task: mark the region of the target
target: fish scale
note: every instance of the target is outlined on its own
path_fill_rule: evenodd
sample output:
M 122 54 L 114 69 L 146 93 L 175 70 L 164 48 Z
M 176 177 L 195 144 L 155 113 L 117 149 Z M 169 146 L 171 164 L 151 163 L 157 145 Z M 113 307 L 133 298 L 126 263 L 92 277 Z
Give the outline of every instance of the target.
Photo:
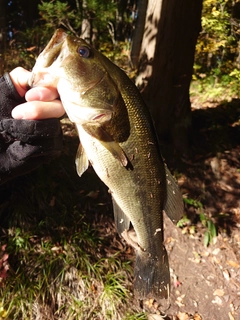
M 163 298 L 169 298 L 170 280 L 167 252 L 163 244 L 163 209 L 175 223 L 182 217 L 183 205 L 181 194 L 175 181 L 162 159 L 159 149 L 157 138 L 149 112 L 137 88 L 124 72 L 83 40 L 67 34 L 62 30 L 58 29 L 44 50 L 39 56 L 33 69 L 32 76 L 29 82 L 30 86 L 56 86 L 64 107 L 71 121 L 75 123 L 79 133 L 80 143 L 76 158 L 77 171 L 80 177 L 85 171 L 90 162 L 100 179 L 106 184 L 112 196 L 114 214 L 117 231 L 136 251 L 136 259 L 134 273 L 134 292 L 136 297 L 140 299 L 152 298 L 158 301 Z M 132 237 L 130 232 L 133 227 L 136 234 L 136 239 Z
M 163 244 L 163 228 L 162 213 L 166 189 L 165 180 L 165 173 L 163 163 L 159 155 L 156 138 L 152 129 L 148 112 L 135 87 L 131 90 L 130 94 L 125 91 L 132 87 L 127 82 L 132 80 L 124 78 L 119 88 L 127 108 L 130 121 L 130 135 L 126 141 L 119 144 L 129 158 L 134 158 L 131 162 L 133 169 L 126 170 L 126 168 L 120 165 L 118 160 L 112 156 L 106 148 L 94 138 L 86 133 L 81 127 L 77 125 L 82 144 L 94 169 L 100 178 L 108 187 L 118 207 L 124 214 L 119 214 L 115 220 L 119 234 L 123 233 L 121 226 L 121 220 L 129 218 L 137 234 L 138 244 L 137 250 L 138 264 L 135 268 L 135 295 L 141 299 L 145 297 L 167 297 L 169 289 L 169 272 L 167 254 Z M 151 267 L 146 267 L 153 264 L 157 266 L 159 277 L 151 275 Z M 155 285 L 154 294 L 151 293 L 153 286 L 152 281 Z M 151 259 L 155 259 L 153 263 L 149 263 Z M 119 68 L 120 77 L 122 76 L 122 72 Z M 151 276 L 154 280 L 149 280 Z M 94 146 L 91 151 L 91 145 Z M 147 288 L 152 285 L 151 289 Z

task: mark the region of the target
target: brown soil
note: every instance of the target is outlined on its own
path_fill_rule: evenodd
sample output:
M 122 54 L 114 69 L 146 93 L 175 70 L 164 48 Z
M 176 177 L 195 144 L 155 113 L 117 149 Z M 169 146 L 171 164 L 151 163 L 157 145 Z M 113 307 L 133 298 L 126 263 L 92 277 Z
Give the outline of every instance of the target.
M 129 301 L 129 306 L 134 310 L 147 310 L 150 320 L 164 319 L 169 320 L 221 320 L 235 320 L 240 319 L 240 162 L 240 100 L 235 100 L 230 103 L 219 104 L 207 103 L 199 109 L 195 102 L 193 113 L 193 127 L 191 135 L 191 152 L 187 158 L 177 154 L 166 159 L 171 170 L 176 173 L 181 190 L 185 198 L 194 202 L 189 201 L 185 205 L 185 213 L 187 217 L 181 228 L 176 226 L 165 216 L 165 244 L 168 251 L 171 276 L 171 293 L 168 308 L 159 307 L 152 301 L 146 301 L 142 303 Z M 103 255 L 110 256 L 117 252 L 122 251 L 122 259 L 134 261 L 135 255 L 132 248 L 128 247 L 118 235 L 115 228 L 109 195 L 106 188 L 101 184 L 95 193 L 88 194 L 89 202 L 85 203 L 91 210 L 87 218 L 104 239 Z M 69 179 L 73 181 L 72 188 L 78 195 L 78 203 L 81 190 L 76 190 L 75 181 L 79 181 L 75 171 L 74 163 L 69 163 L 69 158 L 74 159 L 78 141 L 72 137 L 71 128 L 69 133 L 65 125 L 65 146 L 68 156 L 66 164 L 66 168 L 72 165 L 74 173 Z M 204 246 L 204 236 L 210 229 L 201 223 L 200 214 L 205 217 L 206 221 L 214 223 L 218 234 L 208 246 Z M 82 177 L 82 182 L 87 193 L 88 175 Z M 62 167 L 57 176 L 64 173 L 64 178 L 66 179 L 65 167 Z M 102 204 L 97 206 L 93 203 Z M 129 279 L 131 284 L 133 279 Z
M 168 252 L 172 278 L 172 286 L 170 300 L 170 308 L 165 312 L 170 319 L 186 320 L 191 319 L 232 320 L 240 319 L 240 119 L 240 101 L 237 100 L 219 105 L 207 102 L 202 109 L 196 109 L 196 103 L 193 112 L 193 125 L 191 151 L 191 156 L 187 159 L 178 159 L 170 160 L 170 166 L 180 172 L 179 183 L 184 197 L 197 200 L 202 204 L 202 208 L 187 204 L 184 209 L 189 220 L 182 228 L 177 228 L 166 217 L 165 222 L 165 239 Z M 204 233 L 209 230 L 201 223 L 199 216 L 200 212 L 204 213 L 205 217 L 213 221 L 219 234 L 208 247 L 204 246 Z
M 168 164 L 172 171 L 177 173 L 179 184 L 184 197 L 191 200 L 196 200 L 198 205 L 185 204 L 186 221 L 181 228 L 176 226 L 165 216 L 165 244 L 168 251 L 171 276 L 172 281 L 170 300 L 159 307 L 154 301 L 135 302 L 136 309 L 147 311 L 150 320 L 164 319 L 169 320 L 221 320 L 235 320 L 240 319 L 240 119 L 240 100 L 235 100 L 230 103 L 219 104 L 215 103 L 206 103 L 198 109 L 197 103 L 193 101 L 192 127 L 190 153 L 189 157 L 182 157 L 178 155 L 171 157 L 165 156 Z M 108 247 L 104 249 L 107 255 L 113 254 L 120 249 L 124 258 L 134 261 L 135 255 L 132 249 L 127 247 L 123 240 L 118 237 L 114 225 L 112 212 L 109 217 L 96 215 L 96 226 L 109 243 Z M 206 219 L 214 224 L 218 234 L 208 246 L 204 245 L 204 235 L 210 230 L 201 222 L 200 213 L 202 213 Z M 169 302 L 169 308 L 164 307 Z
M 230 103 L 219 104 L 215 103 L 206 103 L 199 109 L 196 101 L 192 102 L 193 107 L 192 119 L 193 123 L 191 137 L 190 156 L 182 157 L 178 155 L 171 157 L 166 156 L 167 163 L 172 171 L 177 173 L 179 185 L 185 198 L 198 201 L 197 205 L 185 204 L 186 221 L 181 228 L 176 226 L 165 216 L 165 241 L 169 256 L 169 260 L 172 283 L 169 307 L 163 312 L 164 307 L 156 305 L 153 301 L 146 301 L 142 303 L 135 301 L 135 309 L 148 311 L 149 319 L 188 320 L 192 319 L 197 320 L 235 320 L 240 319 L 240 119 L 240 100 L 235 100 Z M 134 261 L 135 257 L 134 251 L 125 244 L 118 236 L 114 225 L 112 212 L 108 216 L 96 214 L 95 223 L 96 227 L 109 244 L 104 250 L 108 256 L 121 249 L 123 257 Z M 210 230 L 200 221 L 200 212 L 204 215 L 207 220 L 213 222 L 218 234 L 208 246 L 204 246 L 204 235 Z

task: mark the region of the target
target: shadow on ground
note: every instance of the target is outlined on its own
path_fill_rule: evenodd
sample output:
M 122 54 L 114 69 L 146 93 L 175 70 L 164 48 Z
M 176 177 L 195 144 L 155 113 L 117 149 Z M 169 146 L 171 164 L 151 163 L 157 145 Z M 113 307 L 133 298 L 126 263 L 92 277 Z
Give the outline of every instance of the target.
M 180 155 L 166 156 L 168 165 L 176 171 L 183 174 L 183 178 L 179 180 L 183 193 L 188 197 L 192 198 L 201 202 L 209 214 L 214 218 L 215 222 L 220 228 L 225 230 L 229 235 L 231 232 L 231 228 L 235 227 L 239 222 L 239 217 L 236 211 L 239 207 L 240 189 L 240 125 L 240 100 L 234 100 L 230 103 L 223 103 L 216 106 L 210 103 L 207 108 L 201 109 L 194 109 L 192 113 L 192 130 L 190 140 L 190 144 L 189 157 L 184 158 Z M 188 208 L 188 215 L 193 223 L 197 222 L 193 210 Z
M 234 100 L 230 103 L 225 103 L 218 105 L 209 104 L 203 109 L 194 109 L 192 113 L 193 126 L 191 135 L 190 154 L 187 158 L 177 154 L 170 156 L 165 156 L 170 169 L 175 173 L 183 194 L 185 198 L 194 200 L 198 205 L 185 204 L 185 212 L 189 220 L 180 228 L 173 225 L 166 216 L 165 223 L 165 241 L 169 256 L 172 286 L 169 309 L 165 311 L 165 319 L 172 320 L 220 320 L 235 320 L 240 319 L 240 173 L 240 100 Z M 20 226 L 26 227 L 26 223 L 31 223 L 34 231 L 34 224 L 43 222 L 47 225 L 48 237 L 53 236 L 56 243 L 60 242 L 62 234 L 67 239 L 71 230 L 73 220 L 67 216 L 68 209 L 73 207 L 77 210 L 84 213 L 84 221 L 89 222 L 104 240 L 105 247 L 101 247 L 102 256 L 110 256 L 121 250 L 123 259 L 133 261 L 135 255 L 118 236 L 114 226 L 110 196 L 91 168 L 80 180 L 76 173 L 74 160 L 78 142 L 78 138 L 72 134 L 72 125 L 63 124 L 65 134 L 64 143 L 64 151 L 59 160 L 25 177 L 21 177 L 0 190 L 1 194 L 1 237 L 2 243 L 6 243 L 8 236 L 6 232 L 9 224 L 17 226 L 19 221 L 11 221 L 11 206 L 18 200 L 22 207 Z M 219 234 L 208 247 L 204 246 L 203 238 L 207 228 L 199 221 L 201 212 L 216 225 Z M 150 302 L 146 305 L 130 301 L 131 309 L 139 310 L 148 309 L 152 313 L 158 312 L 155 305 Z M 15 257 L 11 257 L 11 268 L 17 271 L 19 262 Z M 27 196 L 27 191 L 35 199 L 28 208 L 28 214 L 31 218 L 26 217 L 26 207 L 31 199 Z M 56 219 L 45 214 L 46 205 L 50 213 L 55 213 Z M 80 221 L 75 226 L 81 229 L 85 222 Z M 56 305 L 51 311 L 55 320 Z M 50 173 L 46 175 L 42 174 L 45 169 Z M 29 188 L 30 181 L 31 190 L 25 188 L 24 183 Z M 47 180 L 41 180 L 44 176 Z M 38 216 L 35 212 L 37 207 Z M 68 198 L 66 202 L 62 200 Z
M 165 235 L 172 271 L 172 285 L 171 306 L 168 312 L 171 319 L 194 319 L 231 320 L 240 318 L 240 283 L 239 279 L 240 273 L 240 100 L 234 100 L 231 102 L 218 105 L 212 103 L 206 104 L 204 109 L 194 109 L 192 113 L 192 130 L 189 156 L 184 158 L 180 155 L 166 156 L 167 162 L 172 169 L 177 173 L 179 183 L 184 197 L 194 201 L 188 201 L 185 205 L 185 213 L 190 221 L 181 230 L 172 226 L 171 222 L 166 218 Z M 219 234 L 214 240 L 207 248 L 203 244 L 204 234 L 209 230 L 200 222 L 200 213 L 203 213 L 205 217 L 214 223 Z

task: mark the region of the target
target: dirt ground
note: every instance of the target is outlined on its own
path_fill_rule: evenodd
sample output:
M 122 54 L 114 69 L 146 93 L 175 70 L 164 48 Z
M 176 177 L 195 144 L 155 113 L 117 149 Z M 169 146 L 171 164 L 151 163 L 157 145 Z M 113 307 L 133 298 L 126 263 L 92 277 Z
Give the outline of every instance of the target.
M 183 195 L 186 199 L 195 201 L 185 203 L 185 213 L 187 217 L 181 228 L 175 225 L 165 216 L 165 244 L 168 252 L 171 276 L 171 291 L 168 308 L 160 315 L 159 310 L 163 311 L 163 307 L 157 308 L 153 301 L 148 301 L 139 305 L 138 301 L 130 301 L 129 304 L 133 310 L 148 310 L 149 320 L 240 320 L 240 100 L 235 100 L 230 103 L 217 104 L 213 103 L 207 103 L 199 105 L 197 101 L 192 101 L 193 108 L 192 117 L 193 123 L 191 137 L 190 154 L 187 158 L 177 155 L 166 159 L 169 167 L 176 174 Z M 94 227 L 106 241 L 106 245 L 103 249 L 103 253 L 109 256 L 117 252 L 122 251 L 122 259 L 135 261 L 135 254 L 118 236 L 114 223 L 108 191 L 101 187 L 96 195 L 96 201 L 108 204 L 98 211 L 91 209 L 92 215 L 88 217 Z M 204 234 L 210 230 L 201 222 L 200 213 L 216 227 L 218 234 L 208 246 L 204 246 Z M 70 136 L 65 145 L 69 148 L 69 141 L 73 144 L 73 152 L 67 156 L 74 159 L 78 140 Z M 73 183 L 74 192 L 79 192 Z M 92 199 L 88 205 L 94 207 Z M 74 174 L 76 174 L 74 165 Z
M 191 136 L 190 153 L 188 157 L 182 157 L 177 155 L 166 160 L 171 170 L 179 176 L 178 182 L 184 198 L 196 200 L 201 206 L 196 206 L 189 204 L 185 204 L 185 213 L 188 219 L 184 225 L 180 228 L 173 225 L 169 218 L 165 216 L 165 243 L 169 256 L 169 260 L 172 283 L 169 303 L 169 307 L 160 315 L 160 313 L 165 307 L 155 305 L 151 300 L 140 305 L 140 310 L 146 310 L 149 315 L 149 320 L 158 320 L 162 319 L 171 320 L 235 320 L 240 319 L 240 100 L 234 100 L 230 103 L 224 103 L 220 104 L 207 102 L 203 105 L 198 105 L 198 101 L 192 101 L 193 110 L 192 117 L 193 124 Z M 112 254 L 121 249 L 127 259 L 134 261 L 135 255 L 131 248 L 126 249 L 126 245 L 117 235 L 112 216 L 104 217 L 101 222 L 99 216 L 95 218 L 97 227 L 101 234 L 101 225 L 103 236 L 108 238 L 109 246 L 106 250 L 106 254 Z M 208 246 L 204 246 L 204 235 L 209 229 L 200 222 L 200 212 L 214 224 L 218 234 Z
M 168 309 L 161 313 L 165 307 L 156 305 L 153 301 L 147 301 L 140 305 L 142 310 L 146 310 L 149 315 L 149 320 L 158 320 L 162 319 L 171 320 L 235 320 L 240 319 L 240 100 L 235 100 L 230 103 L 217 104 L 208 102 L 203 105 L 198 106 L 197 100 L 192 102 L 193 110 L 192 120 L 193 126 L 191 137 L 190 156 L 182 158 L 177 155 L 166 160 L 171 170 L 179 176 L 178 182 L 184 197 L 188 199 L 197 201 L 198 205 L 185 204 L 185 213 L 188 219 L 181 228 L 176 226 L 165 216 L 165 244 L 168 252 L 171 276 L 171 292 Z M 102 223 L 104 236 L 109 235 L 109 247 L 105 250 L 109 255 L 117 250 L 127 251 L 122 240 L 117 235 L 113 222 L 107 221 L 97 221 L 98 229 Z M 209 229 L 200 221 L 200 213 L 204 214 L 207 220 L 212 221 L 217 231 L 217 235 L 208 246 L 204 246 L 204 235 Z M 135 253 L 130 249 L 130 253 L 127 258 L 134 261 Z
M 193 127 L 191 143 L 191 156 L 186 159 L 170 159 L 170 166 L 182 174 L 179 179 L 179 184 L 184 197 L 197 200 L 202 204 L 200 208 L 189 204 L 185 204 L 185 211 L 189 220 L 181 229 L 176 227 L 165 217 L 165 239 L 168 252 L 172 278 L 172 287 L 169 308 L 166 312 L 167 318 L 183 320 L 191 319 L 232 320 L 240 319 L 240 119 L 240 100 L 235 100 L 230 103 L 217 104 L 206 103 L 198 110 L 198 103 L 193 101 Z M 204 234 L 207 230 L 202 224 L 199 218 L 200 211 L 215 224 L 218 232 L 217 236 L 209 246 L 204 246 Z

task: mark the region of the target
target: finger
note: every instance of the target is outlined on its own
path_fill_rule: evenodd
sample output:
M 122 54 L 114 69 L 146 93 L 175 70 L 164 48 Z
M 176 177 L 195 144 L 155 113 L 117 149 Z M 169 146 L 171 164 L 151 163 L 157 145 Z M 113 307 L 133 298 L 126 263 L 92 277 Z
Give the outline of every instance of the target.
M 36 100 L 44 101 L 48 101 L 55 100 L 59 95 L 57 91 L 58 90 L 54 88 L 42 87 L 35 87 L 26 92 L 26 93 L 25 97 L 26 101 L 38 101 Z
M 65 111 L 60 100 L 55 100 L 53 101 L 47 101 L 49 102 L 43 101 L 32 101 L 21 104 L 16 107 L 12 110 L 12 117 L 16 119 L 22 119 L 35 120 L 51 118 L 58 118 L 64 115 Z
M 18 68 L 13 69 L 9 74 L 12 81 L 16 89 L 20 95 L 21 96 L 23 97 L 28 89 L 28 80 L 30 76 L 31 73 L 25 69 L 21 67 L 16 67 Z

